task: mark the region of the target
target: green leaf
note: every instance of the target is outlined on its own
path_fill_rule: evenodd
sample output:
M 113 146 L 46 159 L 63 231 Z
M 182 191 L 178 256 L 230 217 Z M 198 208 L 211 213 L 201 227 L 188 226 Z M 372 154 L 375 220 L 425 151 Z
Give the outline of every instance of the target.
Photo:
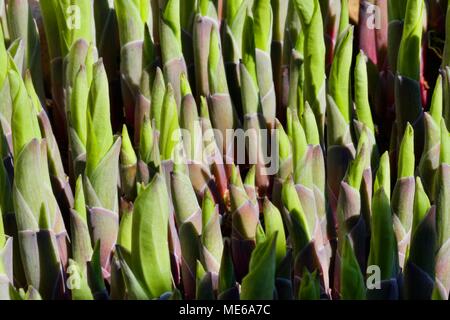
M 389 155 L 388 151 L 387 151 L 381 156 L 379 166 L 376 175 L 374 185 L 374 192 L 376 192 L 380 189 L 382 188 L 386 191 L 385 192 L 389 199 L 390 198 L 391 190 L 391 183 Z
M 265 198 L 263 206 L 264 221 L 265 225 L 266 236 L 269 237 L 276 233 L 278 234 L 276 244 L 276 265 L 279 267 L 286 255 L 286 239 L 283 222 L 281 215 L 278 209 L 266 198 Z
M 253 6 L 254 25 L 255 41 L 255 47 L 261 50 L 269 53 L 271 48 L 272 34 L 273 16 L 271 4 L 271 0 L 255 0 Z
M 69 107 L 70 106 L 69 112 L 69 116 L 70 126 L 74 129 L 83 145 L 86 146 L 87 140 L 87 122 L 86 120 L 88 107 L 89 93 L 88 82 L 86 70 L 86 67 L 82 66 L 76 74 L 72 90 L 71 90 Z
M 400 75 L 408 77 L 419 82 L 420 78 L 421 49 L 422 45 L 423 19 L 425 11 L 425 5 L 423 0 L 408 0 L 406 8 L 406 12 L 403 29 L 403 32 L 398 54 L 397 70 Z
M 257 89 L 258 84 L 256 68 L 255 45 L 255 35 L 254 20 L 248 12 L 247 14 L 244 25 L 242 44 L 242 62 L 251 78 L 254 85 Z
M 172 289 L 172 279 L 170 261 L 168 238 L 169 199 L 163 177 L 157 174 L 147 188 L 141 191 L 135 202 L 132 223 L 132 256 L 133 268 L 143 287 L 149 296 L 155 298 Z
M 346 123 L 350 122 L 351 113 L 350 78 L 350 70 L 352 61 L 353 43 L 353 35 L 354 31 L 353 27 L 348 27 L 338 41 L 330 73 L 328 85 L 330 94 L 333 98 L 341 113 Z
M 180 140 L 177 105 L 175 100 L 174 93 L 172 86 L 169 84 L 167 88 L 166 93 L 164 98 L 161 121 L 160 148 L 163 161 L 164 160 L 172 159 L 175 147 L 179 144 Z
M 308 222 L 300 202 L 297 192 L 293 183 L 291 179 L 287 179 L 283 185 L 282 192 L 282 197 L 283 203 L 285 207 L 291 216 L 292 224 L 290 232 L 290 236 L 293 238 L 294 246 L 294 252 L 297 254 L 308 244 L 311 239 L 311 234 L 308 226 Z
M 398 164 L 398 179 L 408 177 L 414 176 L 415 165 L 414 142 L 414 130 L 412 126 L 408 123 L 401 143 L 399 151 Z
M 91 176 L 101 161 L 108 152 L 113 144 L 113 136 L 110 118 L 109 87 L 107 76 L 101 59 L 94 65 L 92 85 L 90 89 L 88 115 L 87 114 L 88 126 L 87 160 L 86 167 L 86 175 Z
M 243 300 L 272 300 L 275 288 L 276 255 L 276 243 L 277 233 L 273 234 L 257 246 L 252 253 L 250 263 L 249 272 L 242 281 L 241 298 Z
M 341 265 L 340 286 L 341 299 L 346 300 L 364 300 L 366 297 L 366 291 L 364 279 L 358 262 L 355 255 L 351 242 L 349 235 L 346 235 L 343 241 L 344 243 L 342 248 L 341 257 Z
M 375 131 L 371 111 L 369 100 L 369 89 L 368 85 L 367 64 L 367 58 L 363 51 L 361 50 L 356 59 L 356 62 L 354 74 L 355 79 L 354 84 L 355 102 L 356 116 L 358 120 L 366 125 L 371 131 L 373 134 Z
M 414 237 L 417 228 L 422 221 L 425 217 L 431 205 L 427 195 L 424 189 L 420 178 L 416 177 L 415 191 L 414 202 L 413 219 L 413 223 L 411 233 L 411 237 Z
M 375 265 L 379 267 L 381 271 L 381 280 L 387 280 L 396 277 L 398 268 L 397 246 L 397 242 L 393 228 L 392 212 L 389 200 L 383 188 L 380 188 L 374 195 L 372 201 L 372 216 L 371 227 L 372 235 L 370 243 L 370 251 L 368 265 Z
M 320 300 L 320 280 L 316 270 L 312 274 L 305 268 L 302 274 L 302 277 L 298 297 L 301 300 Z
M 136 164 L 137 160 L 137 158 L 130 139 L 126 125 L 123 125 L 122 134 L 122 143 L 121 147 L 120 160 L 121 164 L 127 166 Z
M 11 125 L 13 134 L 12 136 L 14 152 L 14 158 L 16 159 L 24 147 L 33 139 L 40 139 L 41 135 L 36 113 L 26 90 L 25 84 L 19 74 L 14 69 L 10 69 L 8 74 L 11 96 L 13 104 L 12 123 Z

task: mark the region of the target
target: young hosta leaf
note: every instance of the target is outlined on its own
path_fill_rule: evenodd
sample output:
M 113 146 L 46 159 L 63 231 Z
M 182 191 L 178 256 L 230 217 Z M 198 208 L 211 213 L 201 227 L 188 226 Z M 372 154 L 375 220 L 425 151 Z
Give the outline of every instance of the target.
M 354 90 L 355 94 L 355 98 L 356 116 L 359 121 L 363 123 L 374 133 L 374 125 L 372 117 L 371 110 L 369 102 L 369 89 L 368 85 L 367 64 L 367 58 L 362 50 L 358 55 L 356 59 L 355 72 L 355 86 Z
M 329 84 L 329 91 L 340 111 L 346 123 L 350 122 L 351 115 L 350 92 L 350 73 L 353 45 L 353 27 L 348 27 L 342 35 L 337 46 L 335 55 L 330 73 Z
M 162 117 L 163 107 L 164 98 L 166 93 L 166 87 L 163 74 L 160 68 L 157 68 L 152 88 L 151 97 L 152 104 L 151 109 L 150 120 L 154 122 L 155 130 L 161 130 Z
M 400 147 L 398 166 L 398 179 L 406 177 L 414 176 L 415 163 L 414 148 L 414 130 L 411 125 L 408 124 Z
M 149 297 L 155 298 L 172 289 L 168 240 L 169 200 L 163 177 L 156 175 L 151 183 L 143 190 L 139 194 L 135 202 L 132 223 L 132 263 L 134 271 Z
M 10 69 L 8 73 L 8 77 L 13 105 L 12 123 L 11 123 L 13 134 L 13 139 L 14 157 L 16 160 L 24 147 L 33 139 L 40 139 L 41 135 L 36 115 L 36 112 L 30 100 L 24 83 L 20 75 L 14 69 Z
M 222 233 L 220 227 L 220 218 L 213 198 L 211 193 L 208 189 L 203 197 L 202 212 L 202 230 L 201 241 L 204 247 L 203 252 L 203 256 L 204 264 L 208 271 L 219 273 L 220 265 L 223 253 L 223 246 Z
M 370 244 L 369 266 L 379 266 L 381 273 L 381 280 L 388 280 L 397 276 L 398 270 L 397 245 L 397 241 L 394 234 L 391 208 L 388 197 L 387 197 L 384 189 L 381 188 L 374 194 L 372 202 L 373 214 L 371 224 L 372 236 Z
M 418 81 L 420 80 L 420 65 L 421 45 L 423 22 L 423 17 L 425 10 L 424 0 L 408 0 L 406 8 L 406 12 L 401 43 L 400 44 L 397 66 L 398 73 L 402 75 Z
M 375 180 L 374 185 L 374 193 L 378 191 L 379 189 L 383 188 L 385 191 L 387 197 L 390 198 L 391 192 L 391 181 L 390 170 L 389 153 L 385 152 L 380 159 L 380 163 L 377 171 Z
M 137 279 L 130 267 L 128 263 L 125 259 L 124 254 L 120 246 L 116 246 L 116 250 L 120 264 L 122 273 L 127 291 L 128 298 L 134 300 L 148 300 L 150 297 L 146 291 Z
M 430 202 L 425 192 L 420 178 L 418 177 L 416 179 L 415 192 L 414 201 L 413 214 L 413 218 L 412 233 L 411 235 L 413 238 L 417 228 L 424 218 L 428 211 L 431 206 Z
M 320 278 L 316 272 L 310 273 L 306 268 L 302 274 L 301 286 L 299 290 L 298 297 L 301 300 L 320 300 Z
M 364 279 L 358 262 L 355 256 L 354 250 L 352 246 L 350 237 L 346 235 L 343 241 L 344 243 L 342 247 L 340 273 L 341 271 L 340 280 L 340 289 L 341 299 L 346 300 L 364 300 L 366 297 L 366 291 Z
M 93 78 L 92 84 L 90 90 L 88 116 L 88 133 L 87 156 L 86 173 L 89 177 L 93 174 L 95 169 L 108 152 L 113 144 L 113 136 L 110 118 L 109 91 L 107 75 L 101 60 L 94 65 Z
M 308 244 L 311 239 L 311 232 L 308 225 L 308 221 L 303 210 L 301 203 L 294 185 L 292 179 L 287 179 L 283 186 L 282 193 L 282 197 L 284 206 L 289 214 L 290 222 L 288 224 L 290 236 L 293 238 L 293 241 L 295 256 Z
M 118 235 L 117 244 L 121 246 L 122 249 L 128 251 L 126 252 L 131 253 L 132 249 L 132 241 L 133 235 L 132 237 L 133 215 L 133 208 L 127 208 L 122 212 L 122 216 L 120 222 Z
M 162 120 L 161 129 L 160 141 L 159 146 L 161 151 L 162 159 L 167 160 L 172 159 L 174 155 L 174 151 L 179 143 L 180 136 L 179 128 L 177 106 L 174 95 L 174 92 L 170 84 L 166 91 L 164 99 L 163 108 L 161 119 Z
M 40 97 L 43 98 L 44 94 L 41 60 L 41 51 L 38 31 L 31 11 L 32 9 L 30 5 L 27 1 L 14 1 L 8 2 L 7 9 L 8 30 L 11 38 L 10 41 L 21 38 L 25 45 L 24 64 L 24 69 L 22 73 L 28 68 L 31 72 L 33 77 L 33 81 L 35 84 Z
M 122 142 L 120 154 L 121 188 L 127 199 L 134 199 L 136 192 L 136 183 L 137 161 L 137 157 L 134 150 L 125 124 L 122 131 Z
M 311 107 L 314 112 L 319 130 L 321 141 L 323 141 L 324 127 L 324 116 L 326 107 L 325 88 L 326 84 L 325 67 L 324 63 L 326 52 L 325 42 L 323 36 L 323 22 L 321 14 L 321 10 L 319 0 L 306 1 L 300 0 L 296 0 L 295 3 L 298 10 L 303 29 L 305 34 L 304 41 L 304 62 L 305 82 L 304 89 L 305 101 L 309 102 Z
M 274 233 L 263 242 L 256 247 L 252 254 L 248 276 L 244 277 L 242 282 L 241 299 L 244 300 L 272 300 L 275 288 L 276 255 L 276 243 L 277 233 Z

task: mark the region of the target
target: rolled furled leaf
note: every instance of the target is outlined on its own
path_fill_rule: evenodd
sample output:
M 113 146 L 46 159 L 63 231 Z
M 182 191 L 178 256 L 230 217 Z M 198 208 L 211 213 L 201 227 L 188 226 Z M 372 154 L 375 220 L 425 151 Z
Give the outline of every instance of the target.
M 157 173 L 160 167 L 161 163 L 160 157 L 158 137 L 156 135 L 157 133 L 153 129 L 149 118 L 145 115 L 143 122 L 140 126 L 139 150 L 138 170 L 136 178 L 139 183 L 147 184 L 152 180 L 153 175 Z
M 295 2 L 300 18 L 305 35 L 304 40 L 304 70 L 305 74 L 304 95 L 305 100 L 309 103 L 315 115 L 318 128 L 322 144 L 324 140 L 324 134 L 326 103 L 326 84 L 325 65 L 323 62 L 325 58 L 326 52 L 325 42 L 323 38 L 323 23 L 320 5 L 318 0 L 308 1 L 296 0 Z
M 353 45 L 353 27 L 347 26 L 340 36 L 336 48 L 335 54 L 331 68 L 328 84 L 329 93 L 335 102 L 346 123 L 349 123 L 351 118 L 351 103 L 350 73 Z M 345 3 L 347 0 L 343 0 Z
M 201 124 L 197 109 L 197 105 L 191 91 L 185 75 L 182 75 L 181 80 L 182 99 L 180 111 L 180 124 L 181 132 L 184 148 L 186 155 L 186 165 L 188 166 L 190 179 L 195 191 L 197 195 L 201 198 L 208 188 L 211 188 L 218 199 L 217 192 L 214 186 L 213 177 L 210 171 L 209 164 L 204 156 L 204 150 L 202 124 Z
M 117 238 L 119 217 L 118 212 L 118 204 L 119 160 L 121 145 L 121 138 L 113 138 L 110 119 L 108 79 L 102 61 L 100 60 L 94 65 L 93 78 L 89 95 L 89 105 L 87 115 L 88 129 L 86 155 L 86 168 L 83 182 L 87 206 L 89 207 L 89 218 L 91 229 L 91 238 L 94 244 L 100 239 L 100 253 L 102 270 L 105 278 L 109 278 L 111 252 L 114 248 Z
M 435 288 L 433 294 L 433 299 L 448 299 L 450 288 L 450 273 L 449 268 L 450 246 L 450 228 L 448 227 L 448 223 L 450 216 L 450 207 L 449 205 L 450 197 L 450 136 L 443 120 L 441 122 L 441 136 L 440 165 L 436 180 L 438 192 L 436 198 L 436 217 L 437 239 L 436 272 L 435 270 Z
M 69 147 L 70 169 L 72 178 L 77 176 L 83 173 L 86 165 L 87 129 L 87 115 L 89 95 L 89 90 L 92 79 L 92 51 L 91 47 L 85 40 L 81 39 L 73 45 L 69 54 L 66 59 L 66 76 L 67 108 Z
M 93 296 L 88 283 L 87 274 L 87 262 L 91 260 L 93 251 L 89 231 L 84 193 L 83 190 L 82 178 L 80 175 L 76 182 L 74 206 L 70 213 L 71 240 L 72 258 L 69 262 L 68 273 L 75 277 L 79 276 L 79 282 L 77 287 L 75 284 L 71 290 L 73 300 L 92 300 Z
M 125 117 L 129 125 L 133 125 L 134 121 L 134 114 L 135 98 L 141 83 L 142 71 L 145 66 L 143 64 L 144 31 L 146 25 L 149 21 L 151 14 L 150 2 L 141 0 L 132 1 L 114 0 L 114 6 L 117 18 L 121 50 L 121 61 L 120 65 L 122 88 L 122 92 L 124 100 L 124 105 Z
M 313 146 L 313 168 L 314 172 L 313 179 L 317 213 L 322 225 L 322 233 L 324 237 L 324 244 L 328 243 L 328 224 L 329 224 L 327 216 L 326 183 L 325 174 L 326 176 L 326 171 L 324 155 L 322 147 L 320 144 L 320 137 L 316 121 L 313 113 L 308 103 L 306 103 L 304 112 L 300 120 L 304 130 L 307 143 Z
M 122 142 L 120 156 L 120 169 L 121 185 L 121 189 L 127 199 L 132 200 L 136 197 L 136 185 L 137 163 L 137 157 L 132 145 L 128 132 L 126 125 L 124 125 L 122 132 Z
M 229 90 L 226 71 L 222 55 L 222 49 L 219 36 L 219 28 L 214 24 L 211 28 L 209 43 L 208 70 L 207 71 L 209 88 L 208 97 L 208 103 L 211 122 L 214 128 L 219 130 L 222 136 L 217 142 L 220 149 L 225 158 L 231 161 L 233 160 L 233 144 L 227 130 L 235 129 L 240 126 L 237 114 L 233 104 L 232 97 Z
M 289 86 L 287 102 L 289 108 L 297 111 L 298 114 L 302 115 L 304 112 L 304 70 L 303 55 L 298 51 L 293 48 L 290 59 L 289 82 Z
M 353 256 L 357 261 L 361 271 L 366 269 L 366 259 L 367 255 L 366 240 L 368 237 L 368 228 L 369 224 L 365 218 L 362 211 L 362 199 L 360 191 L 363 180 L 364 171 L 370 155 L 367 143 L 361 139 L 358 147 L 358 151 L 354 160 L 350 163 L 345 177 L 341 184 L 337 209 L 338 231 L 338 239 L 343 239 L 348 237 L 352 244 L 349 249 L 354 251 Z M 342 275 L 340 268 L 346 266 L 342 256 L 345 244 L 345 240 L 338 242 L 338 248 L 335 259 L 334 285 L 333 289 L 340 294 L 342 288 L 340 282 L 343 276 L 345 281 L 349 281 L 344 277 L 348 275 Z M 347 252 L 347 259 L 352 259 L 351 254 Z
M 346 174 L 347 168 L 355 153 L 355 149 L 353 144 L 349 125 L 346 121 L 345 118 L 331 96 L 328 96 L 327 117 L 327 161 L 326 165 L 327 171 L 327 184 L 328 198 L 334 218 L 334 224 L 337 224 L 336 215 L 336 210 L 339 197 L 340 184 Z
M 47 152 L 45 140 L 41 141 L 41 136 L 35 110 L 26 91 L 25 84 L 14 67 L 8 73 L 9 80 L 13 102 L 12 129 L 13 133 L 14 159 L 14 173 L 13 194 L 15 217 L 17 225 L 19 246 L 27 283 L 37 288 L 42 296 L 47 299 L 61 297 L 64 291 L 64 285 L 62 281 L 62 267 L 67 259 L 67 249 L 66 240 L 67 234 L 58 205 L 52 191 L 47 160 Z
M 257 203 L 255 204 L 249 196 L 244 186 L 238 169 L 233 164 L 230 180 L 229 191 L 230 189 L 231 211 L 232 226 L 231 237 L 231 245 L 234 267 L 237 281 L 239 282 L 248 272 L 251 254 L 256 245 L 256 230 L 259 223 L 259 209 Z
M 438 124 L 440 121 L 436 122 L 428 112 L 424 113 L 425 135 L 425 140 L 424 151 L 420 160 L 419 167 L 419 173 L 423 182 L 425 190 L 431 201 L 434 201 L 436 194 L 436 178 L 439 166 L 440 142 L 440 129 Z
M 249 272 L 245 277 L 242 282 L 241 294 L 240 296 L 241 300 L 269 300 L 273 299 L 275 288 L 276 256 L 276 241 L 278 234 L 277 232 L 270 236 L 256 247 L 252 254 L 249 268 Z
M 132 225 L 132 248 L 131 259 L 133 271 L 143 290 L 149 298 L 156 298 L 167 292 L 172 291 L 172 285 L 169 248 L 168 240 L 169 210 L 169 198 L 163 177 L 157 174 L 149 185 L 143 188 L 140 192 L 135 202 L 134 207 Z
M 276 255 L 276 266 L 278 271 L 286 255 L 286 238 L 284 230 L 283 222 L 282 217 L 279 210 L 272 204 L 268 198 L 264 198 L 263 210 L 265 226 L 265 230 L 267 237 L 271 237 L 272 235 L 277 234 L 276 247 L 275 245 Z
M 420 178 L 416 178 L 413 214 L 414 213 L 410 247 L 407 261 L 406 261 L 404 274 L 405 298 L 416 300 L 430 300 L 434 286 L 435 262 L 435 255 L 437 235 L 436 234 L 436 208 L 431 206 L 428 198 L 423 188 Z
M 251 164 L 256 164 L 256 182 L 257 192 L 259 196 L 263 197 L 268 190 L 270 182 L 267 170 L 266 164 L 269 146 L 270 134 L 265 125 L 258 85 L 255 50 L 254 21 L 250 15 L 247 15 L 244 26 L 243 43 L 243 57 L 240 65 L 240 69 L 242 92 L 242 103 L 244 118 L 244 129 L 254 143 L 250 144 L 247 151 Z
M 282 194 L 284 207 L 283 212 L 284 221 L 287 227 L 293 248 L 294 270 L 294 296 L 302 286 L 302 283 L 305 270 L 307 270 L 311 273 L 316 271 L 320 280 L 321 294 L 328 295 L 329 287 L 328 271 L 329 267 L 327 259 L 327 252 L 324 247 L 320 224 L 314 212 L 306 212 L 302 201 L 306 200 L 307 190 L 303 190 L 304 185 L 294 185 L 292 179 L 287 179 L 283 186 Z M 310 207 L 314 204 L 308 204 Z
M 209 71 L 208 58 L 211 45 L 210 43 L 212 28 L 218 29 L 219 27 L 216 10 L 211 0 L 204 0 L 198 2 L 197 14 L 195 16 L 191 25 L 192 37 L 190 46 L 193 46 L 193 57 L 186 56 L 192 59 L 191 63 L 194 62 L 195 68 L 195 79 L 196 97 L 207 96 L 210 94 L 210 86 L 208 78 Z M 192 10 L 193 7 L 189 7 L 188 12 Z M 194 72 L 194 70 L 189 70 L 189 72 Z
M 396 116 L 397 130 L 401 133 L 405 132 L 408 122 L 413 126 L 416 132 L 415 138 L 416 152 L 418 159 L 422 152 L 423 148 L 423 133 L 424 129 L 421 90 L 420 88 L 421 66 L 421 44 L 423 24 L 423 17 L 425 9 L 425 3 L 421 0 L 408 0 L 406 10 L 403 32 L 398 53 L 397 72 L 395 80 L 395 94 Z M 400 145 L 402 135 L 398 135 L 398 145 Z
M 330 253 L 328 245 L 328 241 L 326 236 L 321 233 L 324 231 L 323 225 L 326 221 L 324 206 L 320 193 L 315 183 L 313 176 L 314 169 L 320 176 L 321 168 L 317 165 L 320 160 L 315 154 L 314 145 L 308 145 L 304 151 L 304 155 L 297 155 L 298 149 L 304 149 L 298 145 L 304 144 L 307 141 L 299 142 L 295 137 L 294 140 L 297 145 L 294 149 L 295 158 L 294 173 L 294 177 L 295 187 L 303 209 L 307 217 L 309 228 L 313 233 L 313 245 L 321 270 L 318 271 L 318 274 L 321 279 L 324 292 L 328 293 L 329 283 L 328 274 Z M 296 269 L 296 271 L 301 272 L 301 269 Z M 298 135 L 294 132 L 294 137 Z M 320 198 L 316 200 L 316 195 Z M 299 137 L 303 136 L 300 133 Z
M 273 79 L 271 55 L 271 50 L 273 22 L 274 18 L 270 0 L 256 0 L 253 4 L 253 9 L 255 41 L 255 49 L 256 71 L 260 97 L 261 101 L 262 112 L 268 128 L 274 128 L 276 113 L 276 101 L 275 88 Z
M 219 274 L 220 266 L 223 253 L 223 243 L 220 222 L 220 216 L 218 211 L 218 207 L 215 203 L 211 193 L 207 190 L 203 198 L 202 209 L 202 229 L 201 242 L 202 246 L 201 255 L 204 267 L 207 271 L 217 275 Z
M 355 251 L 352 246 L 352 242 L 350 238 L 350 235 L 346 235 L 343 241 L 342 249 L 341 254 L 340 277 L 340 296 L 342 300 L 362 300 L 366 299 L 366 289 L 363 275 L 361 271 L 360 265 L 355 255 Z
M 176 104 L 179 109 L 181 101 L 180 77 L 183 73 L 187 74 L 187 69 L 182 50 L 180 18 L 180 0 L 166 0 L 163 6 L 160 18 L 160 37 L 161 53 L 164 75 L 166 82 L 172 84 Z
M 320 300 L 320 281 L 317 272 L 310 273 L 307 269 L 304 272 L 304 278 L 300 287 L 298 297 L 299 300 Z
M 24 0 L 16 0 L 12 1 L 8 1 L 6 8 L 6 13 L 8 25 L 8 29 L 10 37 L 10 42 L 20 38 L 25 45 L 24 61 L 23 63 L 24 69 L 20 70 L 23 76 L 28 68 L 29 69 L 39 97 L 42 102 L 45 97 L 44 92 L 43 75 L 41 61 L 41 52 L 39 36 L 36 23 L 32 15 L 32 9 L 28 1 Z
M 164 98 L 163 107 L 161 117 L 161 129 L 159 141 L 159 147 L 161 154 L 162 160 L 168 160 L 173 159 L 175 152 L 182 146 L 180 143 L 181 134 L 178 119 L 178 114 L 174 91 L 171 85 L 169 84 L 166 91 Z
M 381 156 L 380 161 L 380 163 L 376 172 L 373 190 L 374 193 L 378 191 L 378 190 L 382 188 L 385 190 L 386 195 L 390 200 L 391 190 L 391 181 L 389 155 L 388 151 L 387 151 Z
M 382 186 L 374 195 L 372 204 L 373 212 L 371 224 L 371 228 L 372 234 L 370 244 L 370 250 L 368 262 L 368 267 L 367 272 L 370 277 L 369 271 L 373 273 L 373 268 L 378 267 L 380 282 L 375 280 L 373 284 L 374 288 L 368 288 L 367 293 L 367 299 L 395 300 L 399 298 L 401 294 L 398 280 L 399 272 L 397 242 L 393 227 L 393 216 L 389 200 Z
M 196 300 L 215 300 L 214 285 L 215 280 L 217 280 L 217 276 L 215 276 L 210 272 L 205 271 L 200 261 L 197 260 L 196 277 Z
M 356 59 L 355 69 L 354 74 L 355 80 L 354 84 L 355 100 L 355 109 L 356 117 L 358 120 L 369 128 L 373 135 L 375 134 L 375 130 L 369 101 L 369 92 L 367 69 L 367 56 L 361 50 Z
M 224 31 L 223 34 L 223 57 L 230 94 L 233 100 L 233 102 L 239 115 L 242 115 L 241 85 L 240 66 L 240 60 L 242 57 L 243 32 L 248 8 L 250 7 L 250 0 L 232 0 L 226 1 L 225 14 L 223 24 Z
M 213 128 L 211 123 L 206 99 L 202 97 L 200 104 L 200 120 L 202 128 L 203 146 L 204 157 L 207 163 L 210 164 L 210 170 L 214 177 L 215 181 L 215 185 L 219 194 L 219 199 L 216 199 L 220 204 L 226 207 L 230 207 L 228 184 L 228 178 L 225 166 L 227 162 L 222 155 L 222 151 L 219 149 Z
M 221 262 L 219 274 L 218 297 L 219 300 L 239 300 L 239 292 L 238 287 L 235 276 L 231 250 L 230 238 L 224 238 L 224 247 Z
M 95 44 L 95 26 L 92 2 L 88 0 L 77 1 L 73 0 L 44 0 L 39 2 L 42 15 L 46 38 L 48 46 L 48 51 L 50 60 L 51 86 L 52 97 L 56 107 L 56 111 L 54 116 L 56 136 L 65 144 L 66 138 L 66 107 L 63 88 L 64 80 L 64 59 L 69 52 L 75 42 L 80 39 L 84 39 L 89 43 Z M 78 17 L 85 17 L 82 20 Z M 54 31 L 59 29 L 59 33 Z
M 202 210 L 198 203 L 195 192 L 189 178 L 183 159 L 177 159 L 174 164 L 174 169 L 171 175 L 171 183 L 172 199 L 175 211 L 176 221 L 179 232 L 182 256 L 182 263 L 181 267 L 183 284 L 186 299 L 194 299 L 196 292 L 196 270 L 197 260 L 200 259 L 200 240 L 199 238 L 202 233 Z
M 281 194 L 282 192 L 282 187 L 285 180 L 291 176 L 294 168 L 293 164 L 298 162 L 294 162 L 293 148 L 297 147 L 295 143 L 291 147 L 291 141 L 296 141 L 293 140 L 302 133 L 304 134 L 296 113 L 289 108 L 287 111 L 287 118 L 293 123 L 292 127 L 299 130 L 299 134 L 292 129 L 289 138 L 280 122 L 276 119 L 276 141 L 278 148 L 278 170 L 273 182 L 272 195 L 271 195 L 273 203 L 280 211 L 283 207 Z
M 64 218 L 67 221 L 70 214 L 70 210 L 73 206 L 74 201 L 72 191 L 69 182 L 69 178 L 65 172 L 59 148 L 49 119 L 46 111 L 42 107 L 41 102 L 38 97 L 35 90 L 30 73 L 27 70 L 24 80 L 26 89 L 31 101 L 37 115 L 42 136 L 42 137 L 46 139 L 47 149 L 47 155 L 49 170 L 53 191 L 60 207 Z
M 406 250 L 409 245 L 411 236 L 411 231 L 413 216 L 413 208 L 415 188 L 414 175 L 415 166 L 414 145 L 414 131 L 412 126 L 408 125 L 401 144 L 398 160 L 398 174 L 397 181 L 394 188 L 391 201 L 393 214 L 394 212 L 394 228 L 398 242 L 399 258 L 400 267 L 403 267 L 406 256 Z

